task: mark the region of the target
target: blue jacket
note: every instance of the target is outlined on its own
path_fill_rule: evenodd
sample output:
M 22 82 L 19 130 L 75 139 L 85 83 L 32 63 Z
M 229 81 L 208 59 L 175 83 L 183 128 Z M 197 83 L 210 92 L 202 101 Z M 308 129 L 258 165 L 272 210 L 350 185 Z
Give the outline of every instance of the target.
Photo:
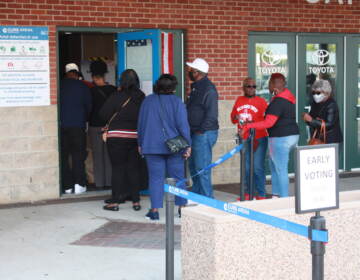
M 190 128 L 188 123 L 186 109 L 184 104 L 179 97 L 172 94 L 170 95 L 165 95 L 151 94 L 145 98 L 141 106 L 138 122 L 138 143 L 141 148 L 143 154 L 171 154 L 165 143 L 167 139 L 175 137 L 179 135 L 183 136 L 191 146 Z M 165 132 L 164 134 L 163 128 L 165 128 Z
M 189 125 L 190 123 L 191 132 L 198 132 L 202 133 L 209 130 L 219 130 L 218 117 L 218 94 L 215 86 L 206 76 L 200 80 L 192 83 L 191 88 L 192 90 L 189 97 L 187 101 L 187 106 Z
M 60 91 L 60 123 L 61 127 L 78 127 L 85 128 L 87 120 L 88 120 L 92 105 L 91 102 L 91 94 L 89 89 L 84 83 L 80 81 L 75 79 L 66 78 L 61 82 Z

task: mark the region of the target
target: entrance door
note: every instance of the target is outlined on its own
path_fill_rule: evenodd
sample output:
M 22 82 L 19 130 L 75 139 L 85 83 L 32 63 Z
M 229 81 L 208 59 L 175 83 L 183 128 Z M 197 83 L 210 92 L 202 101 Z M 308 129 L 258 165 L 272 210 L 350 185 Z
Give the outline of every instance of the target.
M 345 153 L 346 163 L 346 169 L 360 169 L 360 37 L 352 36 L 346 36 L 346 59 L 347 65 L 345 74 L 346 78 L 346 100 L 345 98 L 346 106 L 345 108 L 346 112 L 346 126 L 344 130 L 345 137 L 346 155 Z
M 141 89 L 143 90 L 146 95 L 153 93 L 153 84 L 158 78 L 160 74 L 160 30 L 156 29 L 151 29 L 146 31 L 134 32 L 120 33 L 117 35 L 118 57 L 118 78 L 125 69 L 134 69 L 139 76 Z
M 315 34 L 313 35 L 298 35 L 298 107 L 298 114 L 300 133 L 300 138 L 299 145 L 306 145 L 307 139 L 309 136 L 308 128 L 302 120 L 301 116 L 303 112 L 308 112 L 310 109 L 309 105 L 312 99 L 311 92 L 311 86 L 316 79 L 326 79 L 331 83 L 332 87 L 333 95 L 338 105 L 340 112 L 340 118 L 341 128 L 344 128 L 344 122 L 343 118 L 344 110 L 344 68 L 343 47 L 344 41 L 343 36 L 320 36 Z M 341 145 L 340 148 L 340 161 L 339 166 L 342 170 L 343 166 L 343 150 Z

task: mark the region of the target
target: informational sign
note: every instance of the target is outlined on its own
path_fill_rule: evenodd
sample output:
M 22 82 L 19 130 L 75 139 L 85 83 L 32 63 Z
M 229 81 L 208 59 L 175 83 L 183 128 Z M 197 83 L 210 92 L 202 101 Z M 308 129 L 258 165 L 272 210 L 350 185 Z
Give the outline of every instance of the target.
M 323 144 L 325 145 L 302 146 L 296 148 L 296 170 L 295 193 L 296 213 L 298 214 L 339 208 L 338 168 L 338 144 Z
M 25 106 L 35 106 L 50 105 L 49 53 L 48 31 L 48 27 L 32 27 L 10 26 L 0 26 L 0 107 Z

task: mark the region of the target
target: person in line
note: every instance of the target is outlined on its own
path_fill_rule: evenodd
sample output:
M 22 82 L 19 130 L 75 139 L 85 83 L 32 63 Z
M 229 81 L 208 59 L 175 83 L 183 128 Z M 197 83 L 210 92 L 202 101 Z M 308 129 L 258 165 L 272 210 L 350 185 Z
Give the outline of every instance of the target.
M 320 79 L 315 81 L 311 87 L 312 91 L 313 102 L 311 104 L 311 109 L 309 113 L 303 113 L 303 119 L 310 128 L 311 132 L 311 136 L 313 134 L 315 129 L 320 130 L 322 122 L 321 120 L 325 121 L 326 135 L 326 143 L 342 143 L 343 139 L 342 132 L 340 126 L 339 111 L 338 106 L 336 102 L 332 96 L 332 89 L 331 85 L 329 81 Z M 322 140 L 324 140 L 324 135 L 322 135 Z
M 238 97 L 233 107 L 231 114 L 231 120 L 234 124 L 238 124 L 238 128 L 240 128 L 240 124 L 250 123 L 254 122 L 263 121 L 266 109 L 268 105 L 264 99 L 256 95 L 256 85 L 255 80 L 249 77 L 243 81 L 243 86 L 244 96 Z M 254 148 L 254 180 L 255 188 L 257 191 L 256 200 L 265 199 L 265 159 L 268 142 L 268 134 L 266 129 L 255 129 Z M 250 142 L 249 133 L 247 132 L 244 136 L 246 149 L 245 160 L 246 172 L 245 183 L 246 181 L 245 200 L 249 200 L 250 196 L 249 194 L 250 172 Z
M 177 83 L 176 77 L 168 74 L 162 74 L 156 82 L 154 89 L 154 94 L 147 96 L 141 107 L 138 125 L 138 131 L 139 135 L 138 139 L 139 149 L 142 155 L 144 155 L 148 166 L 149 186 L 151 204 L 151 208 L 146 215 L 147 218 L 153 220 L 159 220 L 159 214 L 158 209 L 163 207 L 163 198 L 165 177 L 175 178 L 177 181 L 184 179 L 185 175 L 184 160 L 190 156 L 191 151 L 190 147 L 178 153 L 171 153 L 164 141 L 180 135 L 185 138 L 189 145 L 191 144 L 190 130 L 185 106 L 180 98 L 174 95 Z M 181 215 L 181 207 L 188 203 L 184 198 L 176 197 L 175 202 L 179 207 L 179 215 Z M 178 187 L 185 188 L 185 184 Z
M 86 125 L 91 109 L 91 96 L 89 88 L 85 84 L 79 80 L 79 67 L 74 63 L 70 63 L 65 66 L 65 76 L 60 85 L 60 116 L 61 162 L 61 167 L 62 189 L 64 193 L 73 193 L 78 194 L 86 192 L 85 160 L 87 155 L 86 150 Z M 70 164 L 71 157 L 71 166 Z
M 218 120 L 218 94 L 215 85 L 209 79 L 207 75 L 209 70 L 209 64 L 203 59 L 197 58 L 192 62 L 186 63 L 189 68 L 188 74 L 191 81 L 191 92 L 187 102 L 188 119 L 190 124 L 192 143 L 192 154 L 189 161 L 189 168 L 192 177 L 212 162 L 212 149 L 217 140 L 219 127 Z M 192 189 L 193 192 L 209 197 L 213 197 L 213 189 L 211 179 L 211 170 L 208 170 L 203 173 L 192 178 L 193 182 Z
M 280 73 L 272 73 L 269 83 L 269 91 L 273 96 L 265 113 L 265 120 L 263 121 L 246 124 L 242 127 L 243 136 L 249 128 L 262 129 L 267 129 L 269 134 L 269 152 L 270 166 L 272 178 L 272 188 L 273 196 L 288 197 L 288 190 L 289 182 L 288 175 L 288 164 L 290 151 L 297 145 L 299 137 L 299 129 L 296 120 L 296 108 L 295 106 L 296 100 L 294 96 L 286 87 L 286 78 Z
M 109 188 L 111 185 L 111 165 L 106 144 L 102 138 L 102 129 L 107 123 L 99 115 L 100 110 L 106 101 L 112 94 L 116 93 L 116 87 L 107 83 L 105 79 L 105 74 L 108 72 L 106 63 L 101 60 L 95 60 L 90 65 L 90 70 L 92 77 L 93 83 L 95 86 L 90 89 L 92 98 L 92 108 L 89 123 L 89 130 L 88 130 L 93 159 L 93 164 L 94 182 L 96 188 Z
M 127 69 L 121 74 L 120 81 L 120 91 L 110 96 L 101 109 L 99 113 L 100 117 L 107 121 L 108 127 L 106 142 L 112 168 L 112 178 L 111 182 L 112 188 L 112 198 L 103 208 L 104 210 L 119 211 L 119 203 L 124 203 L 126 195 L 130 194 L 133 202 L 133 210 L 138 211 L 141 209 L 140 202 L 139 188 L 140 182 L 139 168 L 140 164 L 140 156 L 138 152 L 137 137 L 137 125 L 140 107 L 146 95 L 140 89 L 140 83 L 137 73 L 131 69 Z

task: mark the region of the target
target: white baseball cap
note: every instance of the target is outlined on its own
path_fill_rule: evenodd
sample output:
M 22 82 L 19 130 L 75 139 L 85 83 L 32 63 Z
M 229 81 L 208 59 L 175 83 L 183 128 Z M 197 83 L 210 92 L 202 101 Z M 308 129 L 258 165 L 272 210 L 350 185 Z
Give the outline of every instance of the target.
M 208 73 L 209 68 L 209 64 L 203 59 L 201 58 L 197 58 L 192 62 L 187 62 L 186 65 L 188 65 L 190 67 L 200 71 L 204 73 Z
M 74 63 L 70 63 L 65 66 L 65 71 L 66 73 L 71 71 L 75 71 L 79 72 L 79 70 L 78 66 Z

